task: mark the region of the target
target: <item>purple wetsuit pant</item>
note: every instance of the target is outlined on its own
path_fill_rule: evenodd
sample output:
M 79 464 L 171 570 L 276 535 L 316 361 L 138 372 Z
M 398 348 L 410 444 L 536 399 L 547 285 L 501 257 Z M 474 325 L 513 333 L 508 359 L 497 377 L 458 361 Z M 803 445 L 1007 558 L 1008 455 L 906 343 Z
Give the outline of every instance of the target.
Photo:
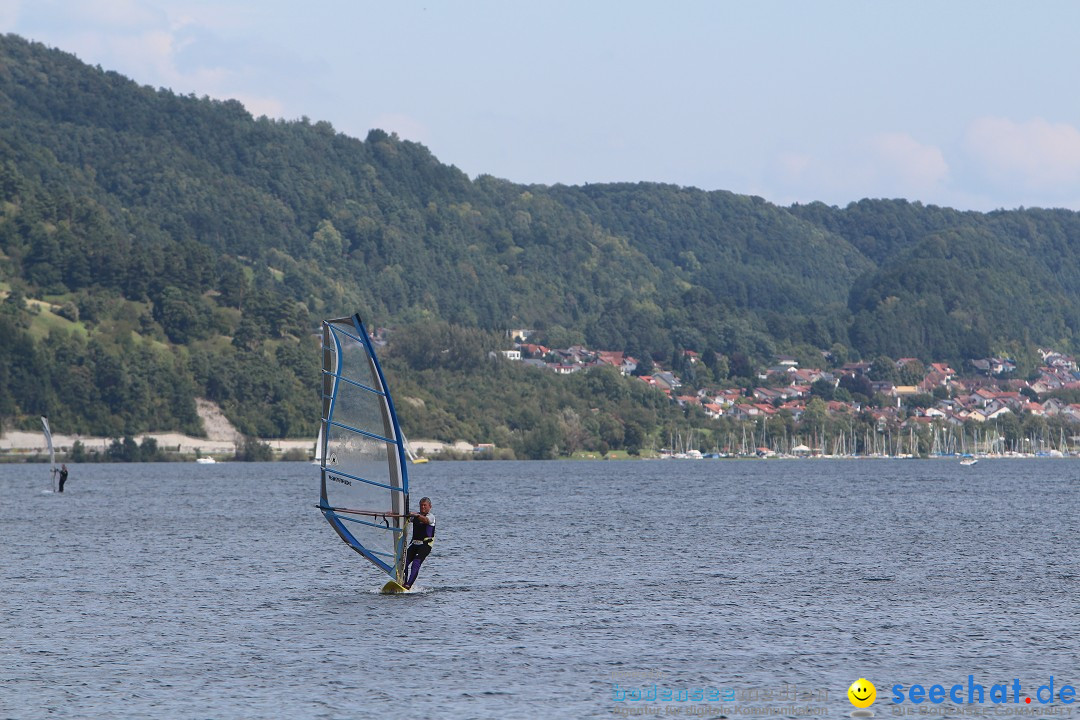
M 406 558 L 406 564 L 408 567 L 408 576 L 405 583 L 407 587 L 411 586 L 414 582 L 418 574 L 421 565 L 431 551 L 431 544 L 423 543 L 414 543 L 408 548 Z

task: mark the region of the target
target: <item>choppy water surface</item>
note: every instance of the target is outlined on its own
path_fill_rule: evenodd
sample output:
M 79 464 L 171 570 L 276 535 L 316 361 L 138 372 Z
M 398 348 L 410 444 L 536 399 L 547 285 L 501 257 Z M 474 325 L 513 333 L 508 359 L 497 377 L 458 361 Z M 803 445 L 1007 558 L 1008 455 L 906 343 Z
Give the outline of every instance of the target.
M 48 476 L 41 465 L 0 465 L 0 718 L 353 718 L 386 714 L 413 718 L 606 717 L 634 712 L 735 717 L 773 706 L 773 717 L 844 716 L 852 711 L 845 689 L 861 676 L 878 686 L 877 716 L 890 715 L 890 686 L 966 683 L 969 674 L 987 686 L 1020 678 L 1026 693 L 1049 681 L 1080 685 L 1078 530 L 1080 463 L 1066 460 L 983 461 L 968 469 L 950 461 L 860 461 L 437 462 L 411 468 L 414 498 L 433 496 L 439 537 L 412 596 L 379 596 L 382 576 L 339 541 L 317 510 L 317 469 L 307 463 L 106 465 L 74 466 L 65 495 L 44 494 Z M 636 701 L 619 692 L 643 686 L 674 698 Z M 722 700 L 693 700 L 693 691 L 720 691 Z

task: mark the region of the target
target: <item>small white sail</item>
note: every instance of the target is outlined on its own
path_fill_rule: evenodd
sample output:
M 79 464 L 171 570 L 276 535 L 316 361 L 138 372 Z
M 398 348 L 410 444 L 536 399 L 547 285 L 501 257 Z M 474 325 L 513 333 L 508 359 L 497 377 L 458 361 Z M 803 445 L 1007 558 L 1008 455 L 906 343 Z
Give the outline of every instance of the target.
M 58 472 L 55 463 L 55 454 L 51 432 L 47 417 L 43 416 L 41 418 L 45 437 L 49 451 L 50 461 L 50 469 L 52 481 L 52 488 L 54 492 L 58 492 Z
M 322 425 L 320 424 L 318 436 L 315 447 L 315 456 L 312 463 L 316 465 L 322 465 L 323 463 L 325 449 L 324 434 Z
M 428 462 L 428 458 L 424 457 L 419 457 L 413 450 L 407 438 L 402 432 L 402 438 L 406 454 L 409 460 L 414 464 L 423 464 Z

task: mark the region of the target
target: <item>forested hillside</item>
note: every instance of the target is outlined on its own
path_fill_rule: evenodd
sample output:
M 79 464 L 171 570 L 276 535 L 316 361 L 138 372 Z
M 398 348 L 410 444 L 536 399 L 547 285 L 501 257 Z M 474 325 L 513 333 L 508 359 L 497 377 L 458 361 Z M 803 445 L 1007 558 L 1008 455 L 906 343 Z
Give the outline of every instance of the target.
M 313 436 L 318 412 L 317 328 L 321 318 L 360 312 L 372 327 L 392 327 L 386 355 L 391 379 L 415 401 L 402 404 L 407 434 L 520 443 L 556 420 L 627 445 L 664 424 L 672 411 L 623 379 L 565 379 L 488 365 L 488 352 L 508 345 L 507 328 L 531 328 L 552 348 L 581 343 L 677 366 L 684 349 L 734 358 L 717 382 L 750 382 L 747 368 L 770 364 L 778 351 L 809 356 L 828 348 L 852 359 L 883 354 L 953 362 L 1041 343 L 1073 351 L 1080 314 L 1080 215 L 1066 211 L 961 212 L 897 200 L 864 200 L 842 209 L 816 204 L 783 208 L 754 197 L 661 185 L 525 186 L 488 176 L 471 179 L 421 146 L 375 129 L 363 140 L 346 137 L 324 122 L 254 119 L 241 105 L 150 88 L 10 34 L 0 42 L 0 424 L 25 427 L 46 412 L 66 432 L 112 434 L 175 429 L 199 432 L 194 397 L 216 400 L 241 431 L 264 437 Z

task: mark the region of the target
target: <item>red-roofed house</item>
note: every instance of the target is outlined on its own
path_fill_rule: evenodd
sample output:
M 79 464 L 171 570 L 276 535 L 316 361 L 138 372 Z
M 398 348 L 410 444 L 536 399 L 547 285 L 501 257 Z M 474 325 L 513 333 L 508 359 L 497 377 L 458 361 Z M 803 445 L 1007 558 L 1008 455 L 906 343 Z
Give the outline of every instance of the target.
M 931 363 L 930 368 L 935 372 L 945 375 L 949 379 L 956 374 L 954 370 L 945 363 Z

